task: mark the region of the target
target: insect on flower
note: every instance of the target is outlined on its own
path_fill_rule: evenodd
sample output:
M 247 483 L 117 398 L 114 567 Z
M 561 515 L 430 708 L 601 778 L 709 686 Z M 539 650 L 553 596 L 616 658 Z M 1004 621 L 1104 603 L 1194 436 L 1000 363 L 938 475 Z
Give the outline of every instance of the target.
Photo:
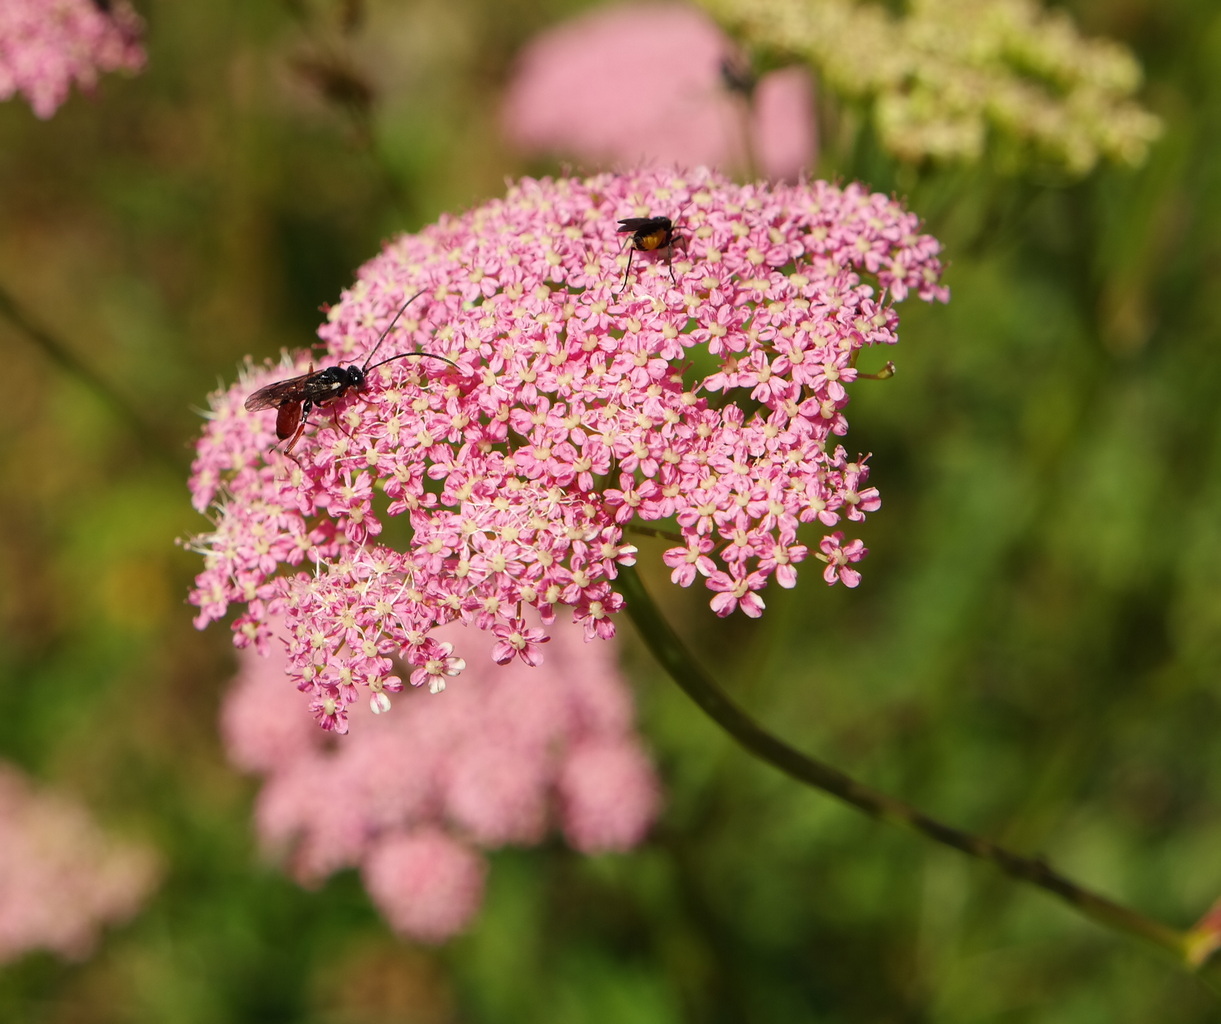
M 621 290 L 626 286 L 632 262 L 632 257 L 635 251 L 648 252 L 667 249 L 666 263 L 670 273 L 672 283 L 676 284 L 671 261 L 673 246 L 686 240 L 676 234 L 672 220 L 666 216 L 625 218 L 618 221 L 617 233 L 630 235 L 626 245 L 629 251 L 629 260 Z
M 362 392 L 366 390 L 368 372 L 397 359 L 412 357 L 437 359 L 457 368 L 457 364 L 443 356 L 425 352 L 400 353 L 370 366 L 370 361 L 407 308 L 420 295 L 422 290 L 407 300 L 381 335 L 362 366 L 336 366 L 314 371 L 312 364 L 306 374 L 273 383 L 259 389 L 249 396 L 244 403 L 247 411 L 254 412 L 271 408 L 277 408 L 276 431 L 278 441 L 289 441 L 283 452 L 289 456 L 304 431 L 309 413 L 316 406 L 325 406 L 341 398 L 349 391 Z

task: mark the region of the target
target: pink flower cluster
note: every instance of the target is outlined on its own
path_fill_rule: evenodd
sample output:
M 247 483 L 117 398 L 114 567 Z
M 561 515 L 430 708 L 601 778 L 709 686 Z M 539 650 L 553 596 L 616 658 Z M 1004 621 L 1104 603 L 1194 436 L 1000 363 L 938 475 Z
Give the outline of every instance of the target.
M 292 850 L 294 871 L 302 881 L 316 881 L 341 868 L 360 865 L 369 895 L 398 932 L 427 941 L 443 941 L 466 926 L 480 907 L 486 866 L 479 849 L 540 842 L 554 819 L 574 847 L 586 853 L 626 850 L 640 842 L 658 810 L 659 792 L 654 773 L 633 732 L 630 694 L 615 666 L 614 644 L 585 645 L 580 631 L 568 624 L 555 629 L 545 667 L 536 670 L 520 662 L 500 670 L 485 656 L 442 701 L 416 692 L 391 714 L 358 718 L 361 735 L 338 744 L 316 727 L 284 680 L 285 656 L 262 659 L 253 650 L 245 651 L 238 680 L 224 703 L 222 730 L 231 758 L 241 767 L 265 776 L 257 810 L 257 828 L 266 847 Z M 453 623 L 439 631 L 444 639 L 488 650 L 492 637 Z
M 729 89 L 722 68 L 737 65 L 738 48 L 706 13 L 689 4 L 648 2 L 602 5 L 542 32 L 522 50 L 507 88 L 501 118 L 506 136 L 521 150 L 569 156 L 591 162 L 707 164 L 724 169 L 744 169 L 756 160 L 759 172 L 772 179 L 794 179 L 816 157 L 811 77 L 803 67 L 792 66 L 763 75 L 747 95 Z
M 656 170 L 578 180 L 523 180 L 499 200 L 397 240 L 367 264 L 319 331 L 333 360 L 359 364 L 408 297 L 423 289 L 383 347 L 388 352 L 427 351 L 454 361 L 400 359 L 372 372 L 366 391 L 351 390 L 321 415 L 290 458 L 266 453 L 275 440 L 273 410 L 249 414 L 243 403 L 255 388 L 310 367 L 308 356 L 245 371 L 236 384 L 215 394 L 191 477 L 195 508 L 213 511 L 214 530 L 189 542 L 206 560 L 192 596 L 199 627 L 223 616 L 232 602 L 246 606 L 233 625 L 237 643 L 267 647 L 269 615 L 285 615 L 291 672 L 323 726 L 343 731 L 347 708 L 365 687 L 382 708 L 402 683 L 390 675 L 395 655 L 409 664 L 412 683 L 438 690 L 465 662 L 432 631 L 456 619 L 497 634 L 497 659 L 539 660 L 544 633 L 523 623 L 523 608 L 534 607 L 547 627 L 565 606 L 590 638 L 611 636 L 622 599 L 611 586 L 621 565 L 636 559 L 627 533 L 670 538 L 664 557 L 678 585 L 704 580 L 717 614 L 761 614 L 766 583 L 794 586 L 797 566 L 811 553 L 797 532 L 804 522 L 826 529 L 817 549 L 826 581 L 855 585 L 863 546 L 833 527 L 861 520 L 880 503 L 864 458 L 851 459 L 838 443 L 860 348 L 897 341 L 894 302 L 908 295 L 945 300 L 937 244 L 895 200 L 850 184 L 736 185 L 711 173 Z M 670 250 L 626 251 L 616 221 L 632 216 L 672 217 L 679 239 Z
M 108 11 L 90 0 L 4 0 L 0 5 L 0 102 L 20 92 L 26 96 L 36 116 L 49 119 L 66 98 L 73 81 L 86 90 L 95 86 L 99 72 L 122 70 L 134 72 L 142 68 L 146 57 L 139 41 L 143 23 L 126 0 L 115 0 Z
M 81 807 L 61 796 L 36 790 L 15 768 L 0 764 L 0 964 L 36 949 L 50 950 L 71 958 L 84 958 L 92 951 L 103 924 L 123 921 L 134 915 L 155 884 L 158 871 L 153 855 L 143 847 L 117 842 L 104 835 Z

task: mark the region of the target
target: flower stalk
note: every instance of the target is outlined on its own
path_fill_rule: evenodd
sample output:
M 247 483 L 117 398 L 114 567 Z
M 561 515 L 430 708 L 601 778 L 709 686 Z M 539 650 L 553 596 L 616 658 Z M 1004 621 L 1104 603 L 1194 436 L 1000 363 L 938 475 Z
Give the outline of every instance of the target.
M 623 567 L 616 580 L 628 613 L 650 652 L 680 687 L 709 716 L 749 752 L 798 781 L 849 804 L 873 818 L 906 829 L 995 866 L 1010 877 L 1034 885 L 1068 903 L 1082 915 L 1106 927 L 1138 937 L 1169 952 L 1180 962 L 1195 969 L 1202 965 L 1191 958 L 1190 934 L 1163 924 L 1081 886 L 1054 870 L 1043 857 L 1025 857 L 986 839 L 942 823 L 907 804 L 801 752 L 761 727 L 741 708 L 701 668 L 661 614 L 634 567 Z

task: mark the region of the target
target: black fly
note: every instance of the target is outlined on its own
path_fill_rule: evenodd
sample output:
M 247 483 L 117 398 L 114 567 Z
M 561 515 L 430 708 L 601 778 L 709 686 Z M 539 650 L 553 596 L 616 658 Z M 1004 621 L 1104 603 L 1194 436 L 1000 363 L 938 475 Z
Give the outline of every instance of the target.
M 670 218 L 662 216 L 655 217 L 632 217 L 619 220 L 617 233 L 631 235 L 626 244 L 629 250 L 629 260 L 621 290 L 626 287 L 632 261 L 632 257 L 635 251 L 648 252 L 664 249 L 668 250 L 666 261 L 672 281 L 676 285 L 671 259 L 673 247 L 676 243 L 683 242 L 683 238 L 675 233 L 673 223 Z
M 336 366 L 314 371 L 312 365 L 308 373 L 267 385 L 250 395 L 245 402 L 246 411 L 253 412 L 273 408 L 277 408 L 276 433 L 279 441 L 289 441 L 283 453 L 289 455 L 303 433 L 309 412 L 316 406 L 325 406 L 343 397 L 348 391 L 363 392 L 367 386 L 367 373 L 396 359 L 412 357 L 437 359 L 456 367 L 453 361 L 443 356 L 422 352 L 401 353 L 370 366 L 369 362 L 408 306 L 420 295 L 422 291 L 407 300 L 381 335 L 362 366 Z

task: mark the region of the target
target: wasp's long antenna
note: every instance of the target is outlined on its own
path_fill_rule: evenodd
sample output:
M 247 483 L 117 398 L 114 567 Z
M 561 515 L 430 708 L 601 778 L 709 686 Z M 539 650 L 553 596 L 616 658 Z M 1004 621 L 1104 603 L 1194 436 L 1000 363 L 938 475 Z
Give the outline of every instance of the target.
M 369 364 L 376 352 L 402 315 L 410 304 L 423 293 L 427 289 L 423 289 L 409 298 L 398 311 L 390 323 L 383 331 L 374 347 L 369 354 L 362 369 L 362 373 L 370 369 Z M 383 364 L 379 363 L 378 366 Z
M 361 370 L 366 374 L 370 371 L 397 359 L 411 357 L 426 358 L 430 358 L 442 361 L 450 365 L 456 369 L 461 369 L 457 363 L 447 357 L 438 354 L 423 352 L 410 352 L 398 354 Z

